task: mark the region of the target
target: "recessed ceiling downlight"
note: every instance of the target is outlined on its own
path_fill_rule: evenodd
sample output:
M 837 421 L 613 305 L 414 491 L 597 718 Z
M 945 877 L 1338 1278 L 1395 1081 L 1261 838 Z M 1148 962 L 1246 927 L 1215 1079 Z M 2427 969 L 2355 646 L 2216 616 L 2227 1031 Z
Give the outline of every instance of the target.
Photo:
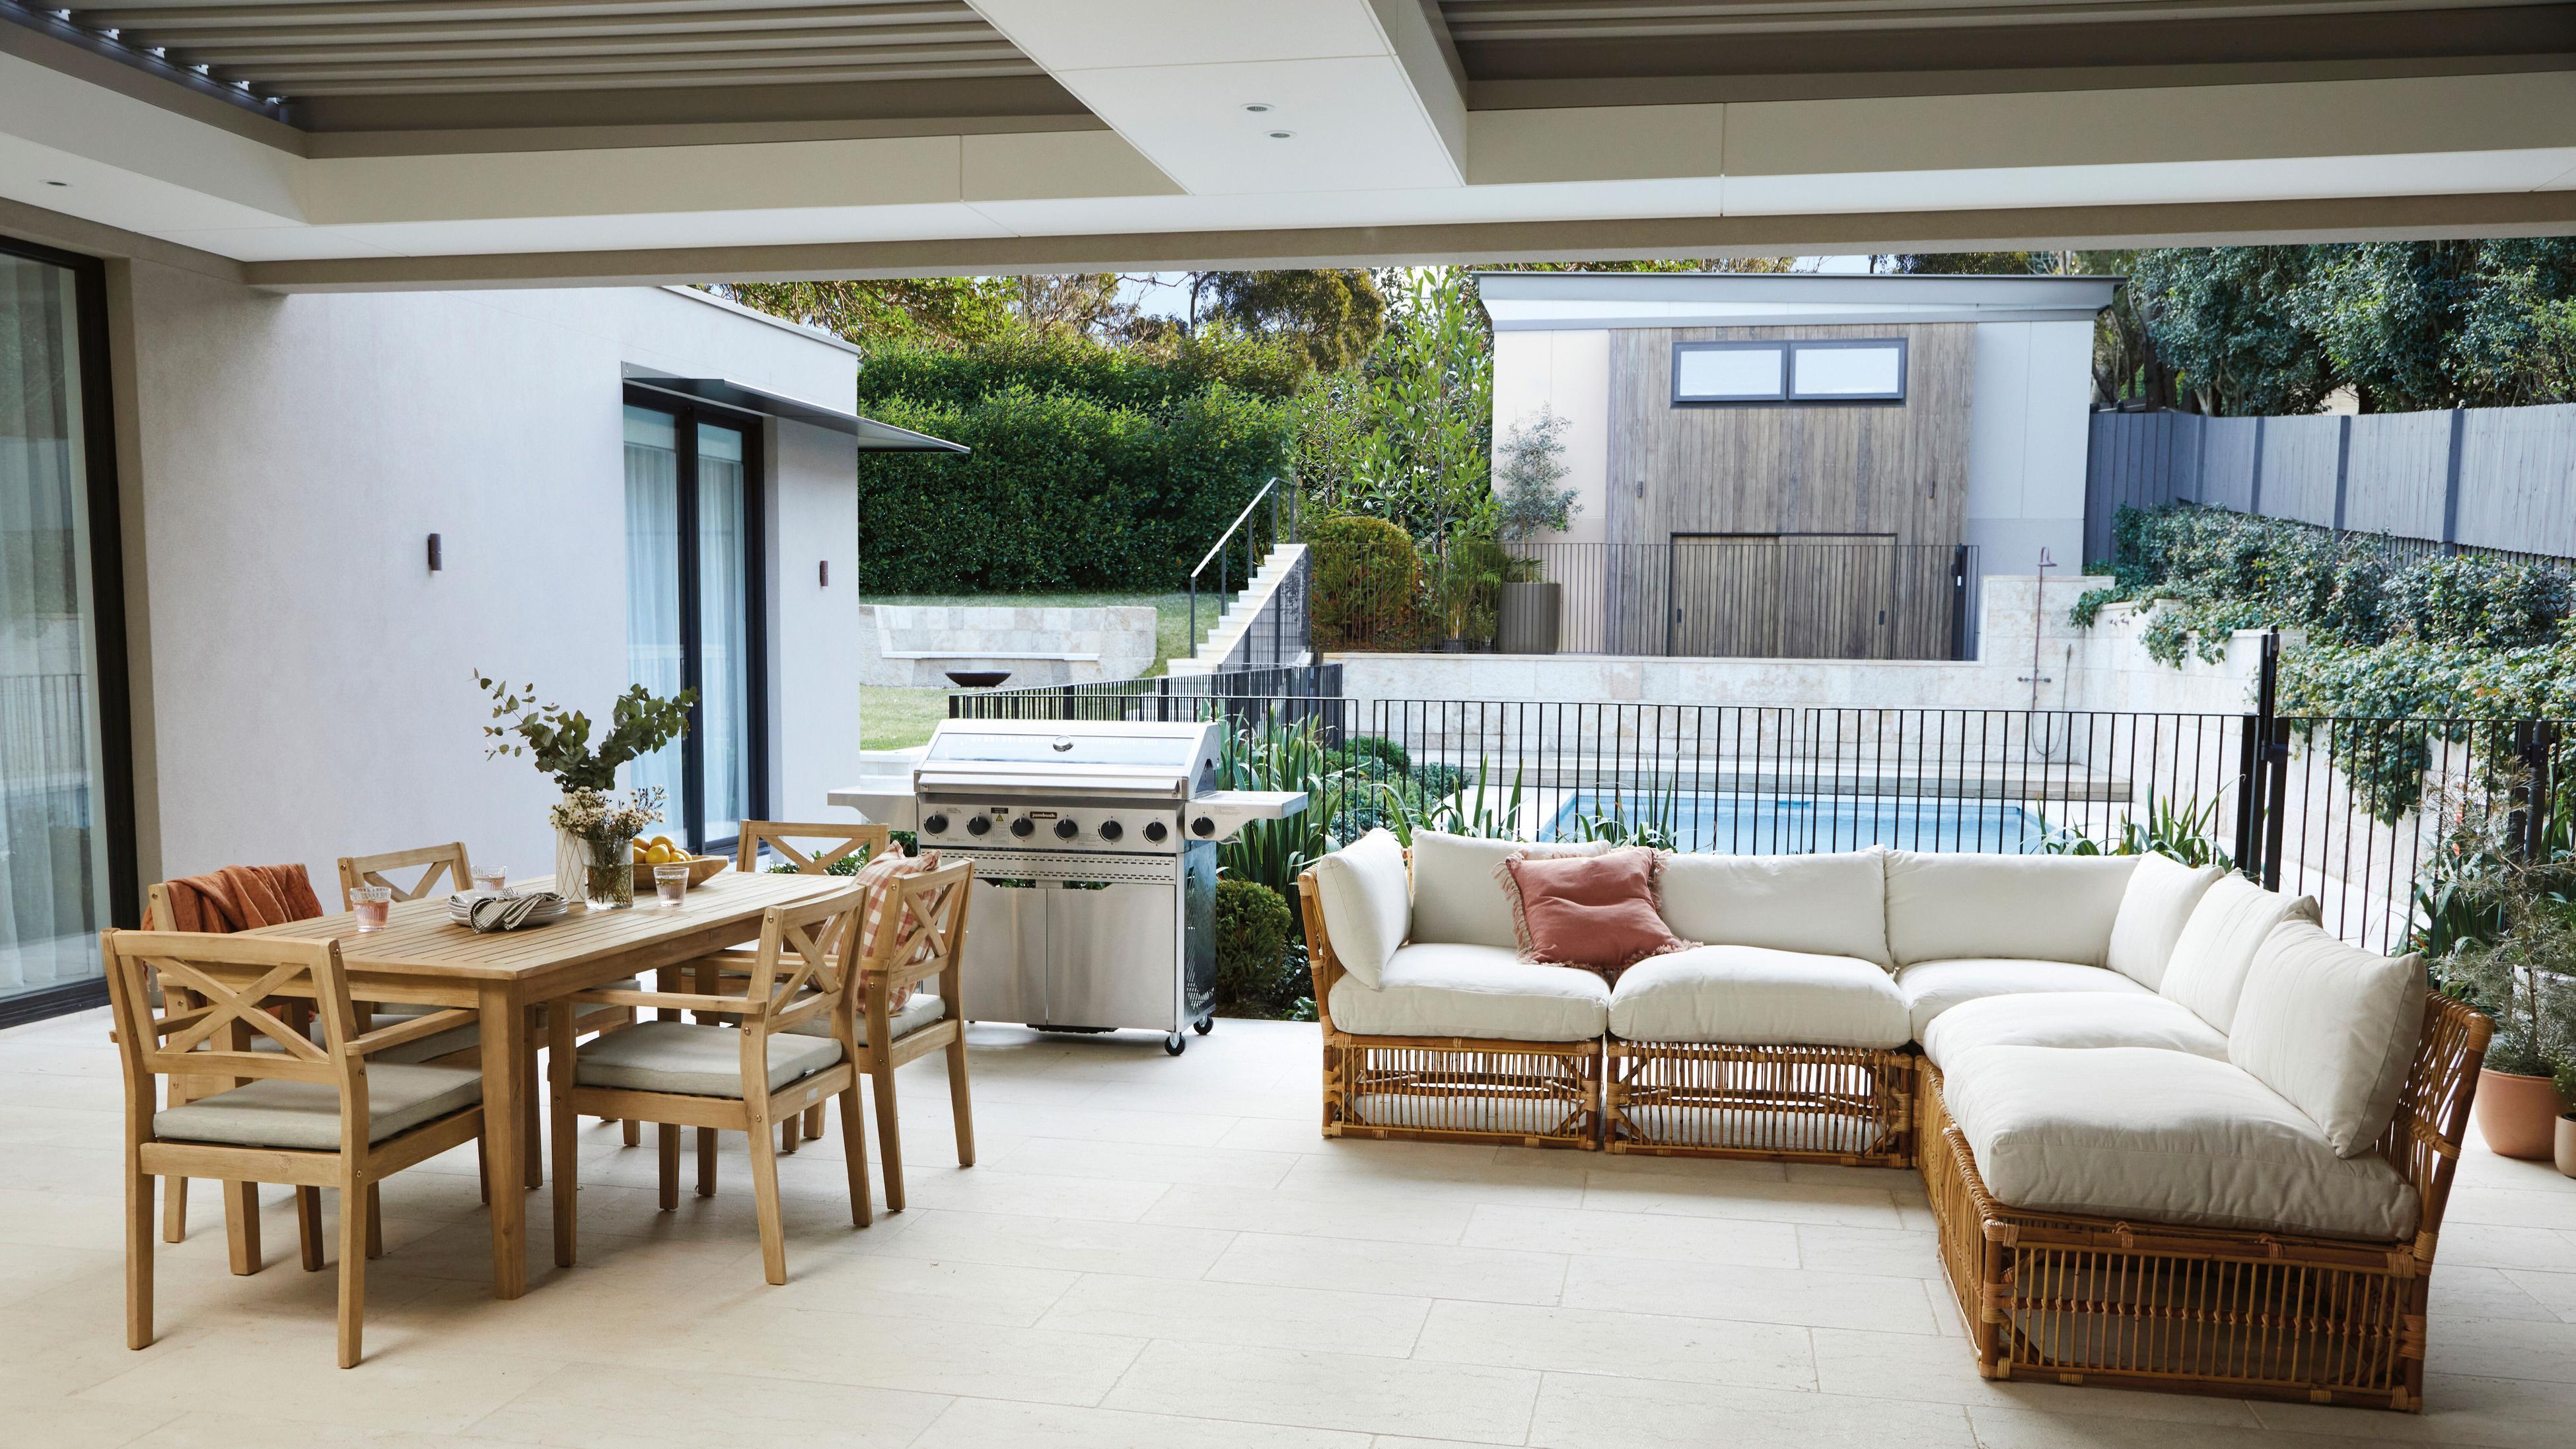
M 1254 102 L 1244 104 L 1242 108 L 1245 112 L 1253 114 L 1267 114 L 1275 108 L 1269 103 Z
M 1292 139 L 1296 133 L 1289 130 L 1274 130 L 1267 133 L 1269 139 L 1278 140 L 1285 140 Z

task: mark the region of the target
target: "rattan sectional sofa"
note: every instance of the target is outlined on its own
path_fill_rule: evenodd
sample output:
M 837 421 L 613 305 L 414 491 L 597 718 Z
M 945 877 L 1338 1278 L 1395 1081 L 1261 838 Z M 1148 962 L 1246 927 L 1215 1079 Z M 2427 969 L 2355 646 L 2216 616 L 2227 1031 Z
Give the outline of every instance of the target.
M 2427 1275 L 2487 1031 L 2485 1018 L 2426 991 L 2420 962 L 2347 948 L 2318 927 L 2316 903 L 2160 857 L 2011 856 L 1870 851 L 1794 856 L 1672 855 L 1659 873 L 1657 910 L 1691 949 L 1647 959 L 1617 977 L 1522 960 L 1498 868 L 1509 853 L 1593 850 L 1415 833 L 1410 851 L 1378 831 L 1310 868 L 1300 886 L 1324 1045 L 1325 1134 L 1917 1168 L 1983 1374 L 2420 1408 Z

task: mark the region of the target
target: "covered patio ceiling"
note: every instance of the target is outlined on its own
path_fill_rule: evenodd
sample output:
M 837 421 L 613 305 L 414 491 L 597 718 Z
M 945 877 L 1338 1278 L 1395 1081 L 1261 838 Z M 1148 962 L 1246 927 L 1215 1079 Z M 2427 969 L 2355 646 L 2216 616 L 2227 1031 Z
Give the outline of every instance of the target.
M 258 284 L 286 289 L 544 284 L 761 277 L 1906 249 L 2576 231 L 2576 5 L 2553 0 L 1061 0 L 167 0 L 44 8 L 0 3 L 0 226 L 58 235 L 84 222 L 187 249 Z

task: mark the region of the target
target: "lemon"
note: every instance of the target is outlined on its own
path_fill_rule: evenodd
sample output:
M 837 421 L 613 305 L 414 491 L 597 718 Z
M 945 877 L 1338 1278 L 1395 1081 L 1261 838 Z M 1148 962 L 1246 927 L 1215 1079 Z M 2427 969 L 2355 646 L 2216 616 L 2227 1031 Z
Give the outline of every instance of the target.
M 649 838 L 646 843 L 651 846 L 655 846 L 676 852 L 679 848 L 668 835 L 657 835 Z
M 647 857 L 649 863 L 658 864 L 676 863 L 681 857 L 666 843 L 656 843 L 649 851 Z
M 649 848 L 644 842 L 632 842 L 631 856 L 634 863 L 648 863 L 649 857 Z

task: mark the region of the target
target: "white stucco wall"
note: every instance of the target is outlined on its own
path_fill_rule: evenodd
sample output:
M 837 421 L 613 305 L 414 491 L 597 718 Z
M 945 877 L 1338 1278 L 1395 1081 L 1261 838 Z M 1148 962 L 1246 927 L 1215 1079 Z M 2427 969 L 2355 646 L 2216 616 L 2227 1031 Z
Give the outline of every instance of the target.
M 2061 571 L 2070 572 L 2089 562 L 2082 558 L 2092 325 L 2086 322 L 1980 322 L 1976 327 L 1968 473 L 1967 541 L 1981 549 L 1983 569 L 1995 575 L 2028 574 L 2045 546 Z
M 337 856 L 463 839 L 475 856 L 532 876 L 552 866 L 545 810 L 555 791 L 525 760 L 486 761 L 474 669 L 537 683 L 545 696 L 598 713 L 627 684 L 621 364 L 734 381 L 847 408 L 855 395 L 852 357 L 833 346 L 658 289 L 278 296 L 138 262 L 119 297 L 126 382 L 119 400 L 137 700 L 140 863 L 146 881 L 241 862 L 303 861 L 327 896 Z M 773 810 L 830 819 L 823 792 L 857 772 L 855 458 L 845 438 L 801 425 L 769 425 Z M 443 536 L 444 570 L 427 571 L 425 538 Z
M 1537 535 L 1533 542 L 1605 542 L 1609 393 L 1609 333 L 1605 330 L 1575 331 L 1501 331 L 1494 338 L 1494 438 L 1497 449 L 1517 423 L 1546 409 L 1569 422 L 1564 435 L 1567 482 L 1576 489 L 1578 507 L 1566 531 Z

